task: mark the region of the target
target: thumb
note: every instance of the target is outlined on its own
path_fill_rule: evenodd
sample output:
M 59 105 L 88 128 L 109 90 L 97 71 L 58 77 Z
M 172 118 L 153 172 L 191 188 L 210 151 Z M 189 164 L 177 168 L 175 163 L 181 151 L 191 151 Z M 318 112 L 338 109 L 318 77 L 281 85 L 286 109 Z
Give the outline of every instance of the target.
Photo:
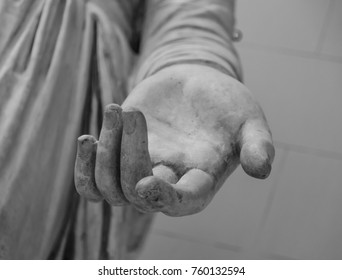
M 263 179 L 268 177 L 271 171 L 271 165 L 273 161 L 275 154 L 275 150 L 273 145 L 271 133 L 265 119 L 263 118 L 256 119 L 247 120 L 241 129 L 240 133 L 241 135 L 239 144 L 241 148 L 240 153 L 240 162 L 245 172 L 249 175 L 256 178 Z

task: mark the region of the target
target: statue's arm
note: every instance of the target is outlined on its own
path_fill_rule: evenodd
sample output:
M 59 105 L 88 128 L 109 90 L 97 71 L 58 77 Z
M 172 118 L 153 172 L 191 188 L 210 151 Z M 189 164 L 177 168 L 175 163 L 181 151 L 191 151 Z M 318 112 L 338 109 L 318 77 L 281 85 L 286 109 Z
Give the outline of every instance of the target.
M 240 62 L 236 51 L 233 45 L 235 19 L 234 14 L 235 4 L 235 0 L 179 0 L 175 1 L 157 0 L 148 0 L 141 45 L 141 54 L 136 73 L 136 83 L 166 67 L 177 64 L 200 64 L 213 67 L 239 80 L 242 80 L 242 72 Z

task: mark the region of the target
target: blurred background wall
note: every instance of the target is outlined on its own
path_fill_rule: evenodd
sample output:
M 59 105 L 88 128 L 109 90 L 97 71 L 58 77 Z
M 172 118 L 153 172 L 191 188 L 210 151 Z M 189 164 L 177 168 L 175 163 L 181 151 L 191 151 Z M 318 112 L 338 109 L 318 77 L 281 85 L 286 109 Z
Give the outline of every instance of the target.
M 342 0 L 237 0 L 237 27 L 243 31 L 244 36 L 242 42 L 235 44 L 241 57 L 245 75 L 245 84 L 255 93 L 265 112 L 272 130 L 276 149 L 276 155 L 271 176 L 263 181 L 250 178 L 239 168 L 227 181 L 213 201 L 202 213 L 192 216 L 180 218 L 171 218 L 159 213 L 140 259 L 342 259 Z

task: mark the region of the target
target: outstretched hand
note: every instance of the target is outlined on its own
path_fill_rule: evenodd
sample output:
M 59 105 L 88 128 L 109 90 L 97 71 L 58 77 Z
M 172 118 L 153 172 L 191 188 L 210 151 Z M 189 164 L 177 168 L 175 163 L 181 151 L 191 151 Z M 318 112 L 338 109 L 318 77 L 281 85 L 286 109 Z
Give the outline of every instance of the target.
M 126 99 L 122 106 L 111 104 L 106 107 L 101 133 L 98 142 L 94 137 L 87 135 L 79 137 L 75 173 L 76 190 L 83 196 L 93 201 L 105 199 L 109 204 L 118 206 L 131 203 L 142 212 L 155 212 L 159 211 L 172 216 L 181 216 L 196 213 L 204 209 L 228 177 L 240 163 L 247 174 L 257 178 L 265 178 L 269 175 L 274 155 L 271 134 L 261 108 L 253 96 L 245 86 L 236 80 L 210 67 L 195 65 L 176 65 L 165 69 L 139 83 Z

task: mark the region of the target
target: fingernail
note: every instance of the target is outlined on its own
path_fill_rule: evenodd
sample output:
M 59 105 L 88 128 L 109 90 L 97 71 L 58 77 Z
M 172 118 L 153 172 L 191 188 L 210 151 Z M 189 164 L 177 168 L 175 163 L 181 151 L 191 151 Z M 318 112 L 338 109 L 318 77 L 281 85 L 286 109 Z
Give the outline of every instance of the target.
M 93 146 L 96 142 L 96 138 L 91 135 L 83 135 L 78 138 L 78 146 L 81 151 L 88 151 L 93 150 Z
M 246 173 L 256 178 L 263 179 L 267 178 L 271 171 L 271 157 L 273 156 L 271 146 L 262 148 L 258 145 L 255 144 L 253 145 L 244 146 L 241 152 L 241 158 L 242 166 Z M 270 149 L 270 155 L 268 149 Z
M 104 114 L 104 118 L 103 125 L 106 129 L 110 130 L 116 127 L 119 120 L 119 115 L 122 109 L 121 108 L 121 107 L 115 104 L 110 104 L 106 106 Z
M 156 202 L 160 201 L 161 197 L 161 191 L 159 183 L 160 180 L 156 179 L 156 177 L 152 176 L 151 176 L 143 178 L 140 182 L 138 182 L 136 189 L 138 196 L 151 202 Z
M 131 134 L 135 131 L 136 125 L 136 112 L 132 111 L 130 112 L 123 112 L 123 128 L 125 133 L 129 135 Z

